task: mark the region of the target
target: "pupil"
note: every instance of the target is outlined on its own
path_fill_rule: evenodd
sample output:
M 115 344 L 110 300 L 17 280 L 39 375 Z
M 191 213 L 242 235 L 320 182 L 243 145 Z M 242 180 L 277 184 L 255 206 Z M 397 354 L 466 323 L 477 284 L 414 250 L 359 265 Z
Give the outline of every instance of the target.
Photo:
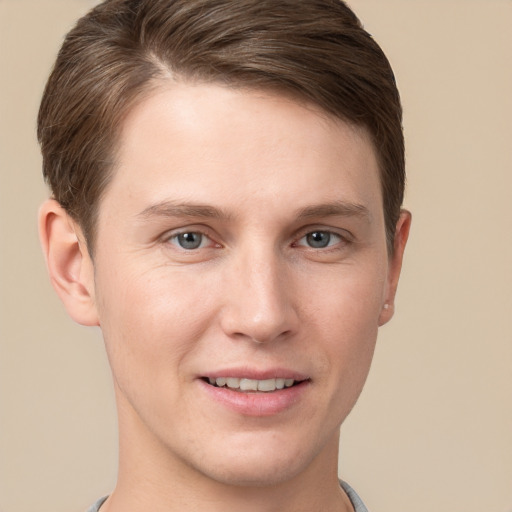
M 330 234 L 325 232 L 314 232 L 307 235 L 307 241 L 310 246 L 316 248 L 323 248 L 329 245 L 330 239 Z
M 178 235 L 178 241 L 181 247 L 188 249 L 194 249 L 198 248 L 201 244 L 202 240 L 202 236 L 200 233 L 196 233 L 190 232 L 192 233 L 183 233 Z

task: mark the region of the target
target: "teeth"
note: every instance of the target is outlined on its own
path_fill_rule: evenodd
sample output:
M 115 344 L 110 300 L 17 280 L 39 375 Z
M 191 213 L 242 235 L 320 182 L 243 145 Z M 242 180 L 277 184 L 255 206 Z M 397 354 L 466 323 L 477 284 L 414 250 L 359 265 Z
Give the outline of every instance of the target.
M 209 383 L 218 387 L 227 387 L 234 390 L 247 391 L 252 391 L 271 392 L 276 390 L 280 390 L 286 387 L 290 387 L 295 383 L 294 379 L 275 378 L 260 380 L 244 378 L 222 377 L 216 378 L 208 378 Z
M 266 380 L 262 380 L 257 382 L 257 387 L 258 391 L 268 392 L 269 391 L 273 391 L 277 388 L 276 383 L 276 379 L 268 379 Z
M 238 389 L 240 385 L 240 379 L 238 378 L 231 378 L 229 377 L 225 379 L 222 378 L 218 379 L 220 382 L 225 381 L 225 384 L 230 388 Z
M 258 381 L 256 380 L 242 378 L 244 379 L 240 379 L 240 386 L 239 386 L 241 391 L 257 391 L 258 389 Z
M 225 377 L 221 377 L 216 379 L 214 378 L 210 378 L 208 379 L 210 384 L 213 385 L 215 385 L 219 387 L 222 387 L 226 385 L 228 379 L 224 378 Z M 229 379 L 232 381 L 238 379 Z

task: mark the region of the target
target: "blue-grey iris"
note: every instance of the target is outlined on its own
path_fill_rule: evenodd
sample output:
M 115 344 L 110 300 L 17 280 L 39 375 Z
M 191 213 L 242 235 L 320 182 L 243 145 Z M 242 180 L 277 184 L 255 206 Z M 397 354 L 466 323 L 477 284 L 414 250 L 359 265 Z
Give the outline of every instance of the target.
M 189 232 L 187 233 L 182 233 L 177 236 L 177 240 L 180 246 L 185 249 L 196 249 L 201 246 L 203 236 L 201 233 L 193 232 Z
M 309 233 L 306 237 L 307 242 L 310 247 L 317 248 L 323 248 L 328 246 L 330 242 L 331 238 L 331 234 L 327 232 L 321 231 L 317 231 L 315 232 Z

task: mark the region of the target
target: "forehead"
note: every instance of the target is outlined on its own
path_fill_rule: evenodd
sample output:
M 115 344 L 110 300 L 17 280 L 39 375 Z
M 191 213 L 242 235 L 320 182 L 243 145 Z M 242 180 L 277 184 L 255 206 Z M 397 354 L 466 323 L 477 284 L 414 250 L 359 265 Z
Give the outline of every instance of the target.
M 316 107 L 277 93 L 229 88 L 220 85 L 172 83 L 158 88 L 136 105 L 125 119 L 121 130 L 113 179 L 102 201 L 100 212 L 114 202 L 117 208 L 143 209 L 167 199 L 192 200 L 202 203 L 237 208 L 250 204 L 290 200 L 298 207 L 307 207 L 310 203 L 343 200 L 365 204 L 370 209 L 380 210 L 382 203 L 378 166 L 373 145 L 365 129 L 353 126 L 331 116 Z

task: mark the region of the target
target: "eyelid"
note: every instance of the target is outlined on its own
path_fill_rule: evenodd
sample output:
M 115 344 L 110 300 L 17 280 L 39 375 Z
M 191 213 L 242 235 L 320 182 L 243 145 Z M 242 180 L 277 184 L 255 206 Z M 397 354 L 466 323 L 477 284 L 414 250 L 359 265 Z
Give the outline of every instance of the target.
M 219 248 L 223 246 L 212 236 L 211 230 L 204 226 L 198 225 L 193 225 L 191 226 L 187 226 L 166 231 L 161 238 L 162 242 L 167 243 L 171 243 L 171 240 L 176 239 L 180 235 L 188 233 L 196 233 L 201 235 L 209 240 L 213 244 L 212 247 L 217 247 Z M 196 251 L 201 248 L 209 248 L 208 247 L 201 247 L 197 249 L 189 249 L 181 248 L 181 250 L 185 252 L 189 252 Z M 179 249 L 180 249 L 178 245 L 172 244 Z
M 293 245 L 295 245 L 301 240 L 308 235 L 317 232 L 321 232 L 336 236 L 340 238 L 342 242 L 347 244 L 355 242 L 354 236 L 350 232 L 345 229 L 339 228 L 329 227 L 317 225 L 311 225 L 300 229 L 294 239 Z M 329 247 L 323 249 L 325 250 L 331 247 Z M 316 250 L 318 249 L 310 248 Z
M 316 230 L 306 233 L 305 235 L 299 238 L 295 244 L 296 246 L 303 247 L 309 250 L 316 251 L 326 251 L 338 249 L 340 244 L 344 245 L 348 242 L 340 235 L 334 232 L 330 232 L 325 230 Z M 311 234 L 316 232 L 319 232 L 329 234 L 330 237 L 335 237 L 339 240 L 334 240 L 334 244 L 332 239 L 330 239 L 328 244 L 324 247 L 314 247 L 305 243 L 299 243 L 305 239 Z

